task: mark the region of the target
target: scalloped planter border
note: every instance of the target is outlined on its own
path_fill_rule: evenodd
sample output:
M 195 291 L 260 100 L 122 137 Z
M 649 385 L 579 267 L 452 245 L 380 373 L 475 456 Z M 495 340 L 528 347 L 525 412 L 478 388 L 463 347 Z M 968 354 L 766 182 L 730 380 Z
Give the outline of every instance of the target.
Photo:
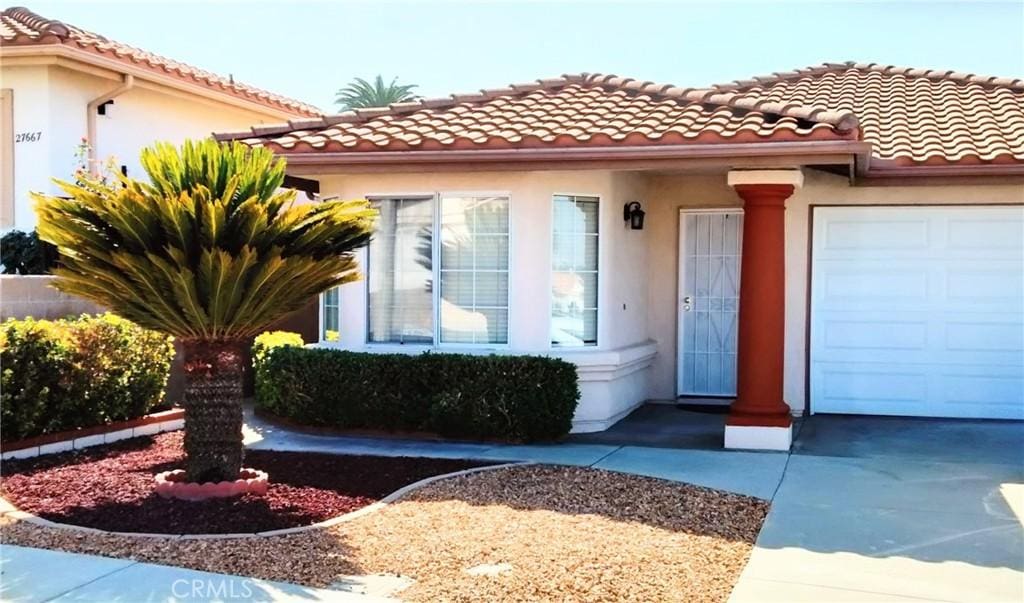
M 201 483 L 185 482 L 186 471 L 181 469 L 159 473 L 155 476 L 155 493 L 164 498 L 173 498 L 191 501 L 196 501 L 237 496 L 248 493 L 253 495 L 262 496 L 266 494 L 269 480 L 266 472 L 251 468 L 242 468 L 238 479 L 228 481 Z
M 141 538 L 159 538 L 171 540 L 202 540 L 264 538 L 295 534 L 322 529 L 351 521 L 383 509 L 414 491 L 441 480 L 486 471 L 534 465 L 538 463 L 528 462 L 515 462 L 472 468 L 426 478 L 402 487 L 381 499 L 367 506 L 339 516 L 308 525 L 254 533 L 196 534 L 171 534 L 124 532 L 109 531 L 47 520 L 18 509 L 4 498 L 0 496 L 0 516 L 6 517 L 43 527 L 61 529 L 86 533 Z

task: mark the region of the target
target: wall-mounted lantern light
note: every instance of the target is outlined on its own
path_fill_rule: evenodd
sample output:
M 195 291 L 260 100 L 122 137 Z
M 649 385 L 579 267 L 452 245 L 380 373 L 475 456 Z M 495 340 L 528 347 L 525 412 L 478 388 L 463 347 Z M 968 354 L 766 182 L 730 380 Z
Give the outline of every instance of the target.
M 631 230 L 643 230 L 645 212 L 641 208 L 640 202 L 635 201 L 633 202 L 627 202 L 624 206 L 624 220 L 629 223 Z

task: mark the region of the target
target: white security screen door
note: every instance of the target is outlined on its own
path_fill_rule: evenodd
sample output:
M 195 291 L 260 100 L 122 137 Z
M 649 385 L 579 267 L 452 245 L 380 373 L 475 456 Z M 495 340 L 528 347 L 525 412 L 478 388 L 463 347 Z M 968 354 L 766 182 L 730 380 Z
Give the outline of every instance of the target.
M 811 300 L 810 380 L 811 412 L 971 418 L 1024 418 L 1024 206 L 921 206 L 917 207 L 819 207 L 814 210 Z
M 743 213 L 737 210 L 680 212 L 679 334 L 678 375 L 678 393 L 683 396 L 736 396 L 736 361 L 740 274 L 740 263 Z

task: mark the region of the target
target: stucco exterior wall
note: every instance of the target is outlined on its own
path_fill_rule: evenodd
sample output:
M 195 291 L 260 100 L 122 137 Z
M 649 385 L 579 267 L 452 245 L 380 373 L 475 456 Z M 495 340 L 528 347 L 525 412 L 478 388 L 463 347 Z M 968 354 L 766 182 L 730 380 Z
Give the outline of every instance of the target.
M 649 330 L 657 344 L 658 353 L 651 368 L 650 397 L 656 400 L 675 400 L 677 393 L 677 329 L 679 305 L 679 228 L 680 210 L 686 208 L 734 208 L 742 206 L 742 200 L 727 186 L 725 172 L 711 174 L 702 174 L 653 176 L 648 180 L 647 227 L 648 233 L 647 298 Z
M 41 132 L 40 140 L 15 143 L 14 153 L 15 175 L 15 228 L 27 231 L 36 226 L 28 191 L 58 192 L 51 179 L 55 177 L 69 179 L 77 165 L 74 153 L 87 131 L 86 106 L 92 99 L 119 86 L 118 81 L 57 66 L 5 66 L 0 69 L 0 87 L 14 89 L 14 133 Z M 141 148 L 159 140 L 179 143 L 188 138 L 204 138 L 219 130 L 236 130 L 260 123 L 279 122 L 279 118 L 192 95 L 171 91 L 162 92 L 140 86 L 116 98 L 107 115 L 98 115 L 95 146 L 97 159 L 115 158 L 117 165 L 127 165 L 129 175 L 140 176 L 142 172 L 138 162 L 138 153 Z
M 13 89 L 13 131 L 15 135 L 22 133 L 40 132 L 44 134 L 39 140 L 14 143 L 14 228 L 21 230 L 31 230 L 36 223 L 28 193 L 30 189 L 29 183 L 38 182 L 35 186 L 41 190 L 51 191 L 47 179 L 40 176 L 49 171 L 52 143 L 51 136 L 54 131 L 51 125 L 49 82 L 50 76 L 48 68 L 43 66 L 0 67 L 0 87 Z
M 807 400 L 806 383 L 810 221 L 811 207 L 815 205 L 932 204 L 1024 204 L 1024 185 L 881 186 L 850 187 L 847 178 L 805 169 L 805 184 L 786 203 L 786 249 L 785 374 L 784 384 L 785 400 L 797 414 L 804 412 Z M 676 340 L 678 312 L 678 223 L 680 210 L 686 208 L 742 207 L 742 200 L 727 186 L 724 172 L 719 174 L 654 176 L 649 181 L 647 210 L 649 227 L 648 306 L 649 333 L 657 343 L 658 354 L 652 365 L 650 376 L 651 399 L 676 399 Z
M 661 174 L 596 170 L 582 171 L 327 175 L 318 177 L 324 195 L 351 198 L 378 195 L 447 192 L 503 192 L 511 196 L 510 345 L 496 348 L 474 348 L 479 353 L 545 353 L 562 357 L 578 364 L 585 401 L 575 419 L 577 430 L 603 429 L 629 411 L 641 400 L 676 400 L 677 390 L 678 255 L 680 210 L 688 208 L 742 208 L 742 201 L 727 184 L 725 169 L 713 173 Z M 846 178 L 805 169 L 805 185 L 787 203 L 786 223 L 785 398 L 797 415 L 805 410 L 806 400 L 808 247 L 812 204 L 906 204 L 1024 203 L 1024 185 L 851 187 Z M 588 349 L 552 349 L 549 340 L 552 195 L 556 193 L 598 195 L 601 199 L 599 346 Z M 365 344 L 366 307 L 364 283 L 354 283 L 341 288 L 341 348 L 415 352 L 423 349 Z M 630 231 L 622 219 L 623 203 L 638 199 L 647 213 L 644 231 Z
M 440 348 L 449 351 L 548 354 L 564 358 L 578 365 L 583 400 L 574 425 L 577 430 L 602 430 L 649 397 L 646 372 L 654 353 L 649 337 L 647 302 L 647 231 L 632 231 L 624 223 L 622 209 L 624 202 L 644 199 L 646 182 L 640 174 L 597 170 L 593 171 L 495 172 L 458 173 L 319 175 L 323 197 L 357 198 L 375 196 L 447 193 L 502 193 L 510 196 L 510 227 L 509 342 L 508 346 Z M 587 348 L 551 348 L 550 336 L 553 194 L 595 195 L 600 198 L 600 216 L 598 346 Z M 340 296 L 341 318 L 339 347 L 358 350 L 419 352 L 427 348 L 420 346 L 366 344 L 366 289 L 363 281 L 342 286 Z
M 281 122 L 280 118 L 274 118 L 197 97 L 186 98 L 178 95 L 166 94 L 143 88 L 135 88 L 116 99 L 107 116 L 97 116 L 97 159 L 116 157 L 118 165 L 126 165 L 130 176 L 139 177 L 143 174 L 138 157 L 140 149 L 158 141 L 180 143 L 187 139 L 207 138 L 215 131 L 241 130 L 257 124 Z
M 0 322 L 12 318 L 32 317 L 38 319 L 57 319 L 84 314 L 103 313 L 103 308 L 87 300 L 58 291 L 51 286 L 55 277 L 45 276 L 0 275 Z
M 323 197 L 357 198 L 375 196 L 445 193 L 502 193 L 510 196 L 510 341 L 507 347 L 513 350 L 547 350 L 551 347 L 549 330 L 552 233 L 552 195 L 557 194 L 595 195 L 600 198 L 599 306 L 598 349 L 614 349 L 642 342 L 647 338 L 645 296 L 641 291 L 646 287 L 644 231 L 630 231 L 621 217 L 624 200 L 642 197 L 644 181 L 634 174 L 599 171 L 576 172 L 500 172 L 401 174 L 368 174 L 319 177 Z M 341 343 L 351 347 L 365 344 L 365 285 L 360 282 L 343 286 L 341 294 L 342 314 Z

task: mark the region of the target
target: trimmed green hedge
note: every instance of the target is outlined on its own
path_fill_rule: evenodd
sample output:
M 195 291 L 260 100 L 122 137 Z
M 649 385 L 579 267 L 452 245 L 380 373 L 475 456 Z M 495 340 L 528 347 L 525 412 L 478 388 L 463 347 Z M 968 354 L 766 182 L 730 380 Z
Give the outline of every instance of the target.
M 416 355 L 362 353 L 288 346 L 272 348 L 256 366 L 256 404 L 261 410 L 308 425 L 410 431 L 428 431 L 448 437 L 495 438 L 516 441 L 550 440 L 568 434 L 579 397 L 575 366 L 559 359 L 536 356 L 471 355 L 436 353 Z
M 174 352 L 171 337 L 144 329 L 120 317 L 108 314 L 59 320 L 10 319 L 0 325 L 0 417 L 3 441 L 8 441 L 55 432 L 99 425 L 143 416 L 162 401 Z

